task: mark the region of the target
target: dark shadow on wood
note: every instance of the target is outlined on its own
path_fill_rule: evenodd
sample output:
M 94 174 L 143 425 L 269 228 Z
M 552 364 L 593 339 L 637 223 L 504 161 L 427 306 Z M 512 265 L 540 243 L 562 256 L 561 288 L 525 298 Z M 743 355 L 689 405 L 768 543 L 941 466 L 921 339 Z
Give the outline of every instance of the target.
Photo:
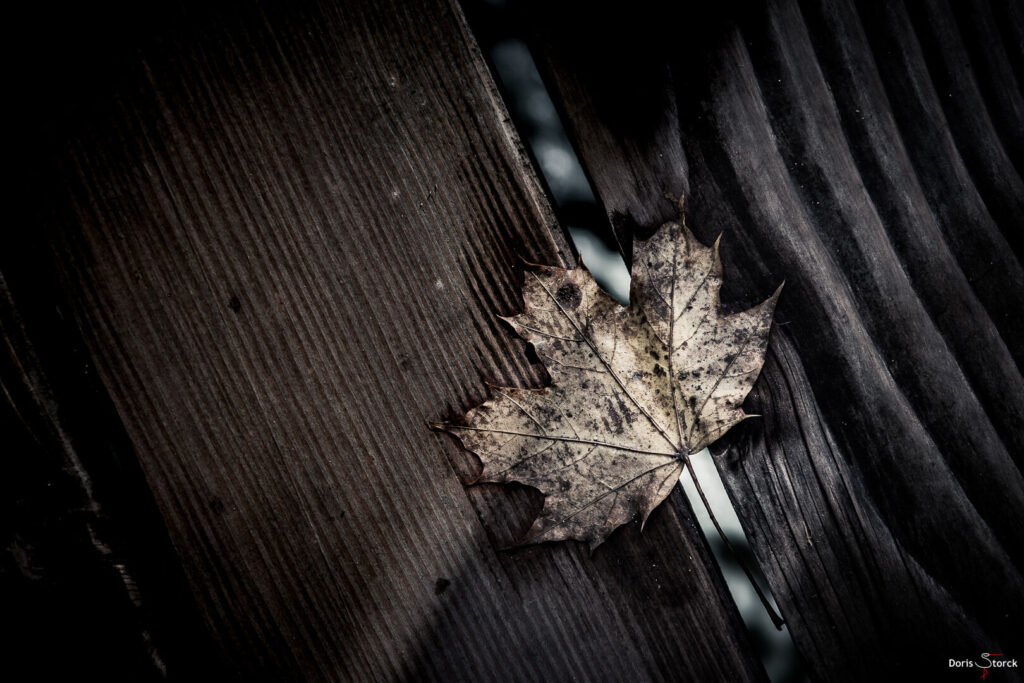
M 0 263 L 0 329 L 5 343 L 0 360 L 0 434 L 4 434 L 0 479 L 2 561 L 4 619 L 10 628 L 5 645 L 5 660 L 10 672 L 29 671 L 39 680 L 233 680 L 233 673 L 221 660 L 203 624 L 173 548 L 130 444 L 72 321 L 37 232 L 4 241 Z

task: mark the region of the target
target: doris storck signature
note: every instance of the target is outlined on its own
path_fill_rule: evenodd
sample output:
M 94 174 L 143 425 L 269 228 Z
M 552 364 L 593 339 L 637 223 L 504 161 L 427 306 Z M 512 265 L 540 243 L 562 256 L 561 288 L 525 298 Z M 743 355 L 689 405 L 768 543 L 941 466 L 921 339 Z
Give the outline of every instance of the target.
M 1007 658 L 1003 653 L 997 652 L 982 652 L 980 656 L 980 660 L 968 659 L 961 659 L 949 658 L 949 668 L 982 669 L 981 680 L 985 680 L 988 676 L 991 670 L 1014 668 L 1018 668 L 1018 662 L 1016 658 Z

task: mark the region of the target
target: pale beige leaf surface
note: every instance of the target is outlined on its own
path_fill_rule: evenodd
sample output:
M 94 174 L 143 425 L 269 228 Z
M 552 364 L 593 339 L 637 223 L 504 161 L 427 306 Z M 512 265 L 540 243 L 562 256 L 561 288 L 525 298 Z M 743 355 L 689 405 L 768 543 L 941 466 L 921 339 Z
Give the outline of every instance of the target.
M 597 546 L 617 527 L 640 515 L 643 520 L 668 496 L 683 469 L 687 455 L 703 449 L 747 416 L 741 406 L 763 363 L 773 311 L 779 292 L 753 309 L 725 316 L 718 305 L 722 271 L 717 247 L 702 246 L 684 224 L 667 223 L 649 240 L 635 244 L 630 307 L 623 307 L 600 288 L 583 265 L 571 270 L 544 266 L 525 273 L 523 313 L 506 320 L 534 348 L 551 375 L 552 386 L 540 389 L 495 388 L 495 397 L 466 414 L 465 423 L 437 425 L 458 436 L 466 448 L 478 455 L 483 467 L 479 482 L 519 482 L 535 487 L 545 495 L 544 505 L 523 543 L 575 539 Z

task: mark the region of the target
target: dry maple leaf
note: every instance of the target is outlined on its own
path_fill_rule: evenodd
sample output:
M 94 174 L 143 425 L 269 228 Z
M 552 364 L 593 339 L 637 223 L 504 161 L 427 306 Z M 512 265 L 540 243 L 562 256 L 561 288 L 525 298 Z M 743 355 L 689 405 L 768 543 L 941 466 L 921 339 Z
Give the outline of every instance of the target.
M 622 306 L 601 289 L 583 265 L 571 270 L 545 266 L 525 273 L 523 314 L 504 319 L 534 348 L 551 375 L 552 385 L 541 389 L 495 388 L 497 396 L 466 414 L 465 423 L 434 425 L 455 434 L 482 462 L 481 482 L 519 482 L 538 488 L 545 496 L 544 507 L 521 543 L 577 539 L 597 547 L 614 529 L 640 515 L 644 523 L 652 510 L 668 496 L 691 454 L 706 447 L 747 416 L 740 407 L 763 365 L 772 315 L 779 291 L 762 304 L 736 314 L 722 315 L 719 300 L 722 271 L 717 242 L 712 249 L 701 244 L 684 224 L 668 222 L 648 241 L 635 243 L 629 307 Z

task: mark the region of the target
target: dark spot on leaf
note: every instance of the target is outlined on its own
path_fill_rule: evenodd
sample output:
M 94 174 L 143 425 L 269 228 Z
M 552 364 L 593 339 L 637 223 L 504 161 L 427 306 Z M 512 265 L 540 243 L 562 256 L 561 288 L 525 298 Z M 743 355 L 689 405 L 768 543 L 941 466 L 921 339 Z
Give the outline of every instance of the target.
M 621 434 L 624 430 L 623 419 L 621 415 L 613 406 L 609 406 L 608 411 L 608 416 L 611 423 L 611 427 L 613 432 Z
M 572 282 L 566 282 L 557 290 L 556 299 L 561 306 L 568 310 L 575 310 L 580 304 L 582 300 L 582 294 L 578 286 Z
M 665 376 L 666 374 L 665 370 L 659 364 L 655 364 L 653 370 L 654 374 L 659 377 Z

